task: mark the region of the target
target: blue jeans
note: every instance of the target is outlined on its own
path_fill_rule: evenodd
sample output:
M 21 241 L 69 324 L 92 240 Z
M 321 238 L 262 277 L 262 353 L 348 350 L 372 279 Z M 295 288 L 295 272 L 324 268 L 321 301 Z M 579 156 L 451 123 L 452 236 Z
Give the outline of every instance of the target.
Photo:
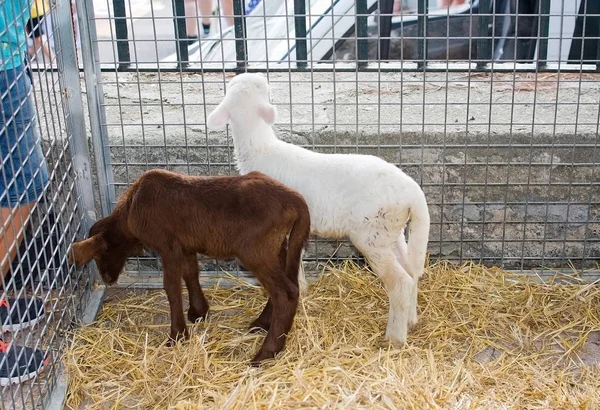
M 43 193 L 48 181 L 48 170 L 41 146 L 41 140 L 38 133 L 35 108 L 33 103 L 32 86 L 24 65 L 16 68 L 0 71 L 0 93 L 2 100 L 2 112 L 0 116 L 0 206 L 11 208 L 37 201 Z

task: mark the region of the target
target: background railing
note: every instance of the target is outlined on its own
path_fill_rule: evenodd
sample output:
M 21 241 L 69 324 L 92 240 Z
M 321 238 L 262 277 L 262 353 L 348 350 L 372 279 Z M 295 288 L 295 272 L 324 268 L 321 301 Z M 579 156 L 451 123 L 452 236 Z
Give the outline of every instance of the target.
M 561 69 L 592 71 L 600 71 L 600 4 L 586 0 L 565 3 L 561 0 L 523 0 L 518 2 L 507 0 L 475 0 L 462 3 L 470 7 L 457 13 L 457 6 L 449 7 L 447 17 L 438 12 L 444 8 L 433 8 L 431 0 L 417 0 L 417 10 L 404 16 L 417 20 L 408 23 L 396 22 L 401 15 L 393 14 L 394 0 L 356 0 L 353 11 L 344 13 L 356 19 L 351 34 L 345 40 L 355 42 L 357 69 L 362 70 L 394 70 L 393 65 L 381 66 L 381 62 L 400 61 L 416 62 L 416 66 L 403 66 L 403 70 L 440 70 L 440 62 L 451 63 L 464 62 L 475 64 L 469 70 L 498 70 L 547 71 Z M 133 38 L 131 34 L 132 17 L 128 17 L 127 0 L 112 0 L 114 25 L 112 41 L 116 48 L 116 64 L 119 70 L 151 70 L 161 64 L 165 70 L 220 71 L 221 67 L 201 67 L 199 58 L 191 58 L 190 46 L 186 41 L 184 0 L 172 0 L 173 23 L 171 43 L 177 54 L 172 64 L 137 60 L 135 51 L 131 53 L 132 45 L 137 41 L 152 41 L 146 38 L 142 40 Z M 293 21 L 288 27 L 294 34 L 290 48 L 295 54 L 294 61 L 288 61 L 287 69 L 302 70 L 310 66 L 317 68 L 319 62 L 310 59 L 310 42 L 314 39 L 310 24 L 320 17 L 314 13 L 311 19 L 310 3 L 300 0 L 293 0 L 293 9 L 286 10 Z M 222 61 L 224 68 L 236 71 L 260 67 L 257 61 L 249 61 L 247 25 L 261 18 L 266 25 L 282 17 L 263 13 L 246 15 L 244 0 L 232 0 L 234 15 L 235 66 L 227 65 L 233 61 Z M 431 58 L 431 42 L 443 40 L 452 41 L 461 39 L 468 41 L 472 52 L 467 58 Z M 567 59 L 548 58 L 549 40 L 572 41 L 571 54 Z M 415 42 L 417 51 L 411 58 L 400 59 L 390 54 L 390 43 Z M 577 19 L 576 28 L 567 36 L 562 33 L 550 32 L 551 19 L 556 29 L 564 28 L 566 19 Z M 460 35 L 453 35 L 449 27 L 460 15 L 467 20 Z M 333 10 L 340 0 L 334 0 L 325 14 L 331 21 L 342 16 Z M 430 26 L 446 20 L 447 32 L 430 32 Z M 416 25 L 415 35 L 399 36 L 407 25 Z M 501 48 L 510 42 L 513 50 L 510 56 L 502 56 Z M 154 24 L 162 18 L 141 17 L 143 24 Z M 376 30 L 368 30 L 368 18 L 376 19 Z M 501 62 L 516 62 L 522 65 L 502 67 Z M 369 46 L 378 49 L 374 56 L 369 56 Z M 530 4 L 530 10 L 522 11 L 521 4 Z M 563 67 L 566 62 L 584 67 Z M 220 42 L 229 46 L 229 40 L 224 38 Z M 226 16 L 218 15 L 209 17 L 214 20 Z M 156 41 L 165 41 L 157 34 Z M 105 69 L 112 69 L 105 60 Z M 559 5 L 551 9 L 552 1 Z M 344 39 L 336 35 L 336 42 Z M 577 10 L 572 7 L 579 3 Z

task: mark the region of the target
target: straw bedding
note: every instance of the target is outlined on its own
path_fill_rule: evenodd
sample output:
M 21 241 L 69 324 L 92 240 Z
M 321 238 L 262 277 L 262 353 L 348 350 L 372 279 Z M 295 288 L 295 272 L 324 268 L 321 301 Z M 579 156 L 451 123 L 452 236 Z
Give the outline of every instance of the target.
M 546 283 L 469 263 L 458 267 L 443 262 L 430 266 L 420 283 L 419 323 L 409 334 L 409 344 L 399 348 L 383 341 L 388 312 L 387 298 L 379 280 L 370 272 L 349 262 L 326 271 L 303 298 L 284 352 L 258 370 L 247 364 L 261 344 L 264 334 L 247 334 L 246 327 L 259 313 L 266 300 L 261 288 L 244 285 L 232 288 L 205 288 L 212 309 L 206 322 L 191 326 L 192 340 L 169 349 L 165 345 L 169 323 L 167 302 L 163 291 L 150 291 L 105 304 L 94 324 L 78 329 L 64 358 L 69 379 L 68 408 L 277 409 L 401 409 L 408 408 L 477 409 L 599 409 L 600 405 L 600 286 L 587 283 Z

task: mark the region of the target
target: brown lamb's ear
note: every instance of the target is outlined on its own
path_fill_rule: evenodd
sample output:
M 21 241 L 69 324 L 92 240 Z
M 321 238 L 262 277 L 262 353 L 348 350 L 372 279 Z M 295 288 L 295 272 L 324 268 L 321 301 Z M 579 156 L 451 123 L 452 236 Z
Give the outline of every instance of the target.
M 101 235 L 96 235 L 87 239 L 74 243 L 68 257 L 69 264 L 75 263 L 78 267 L 86 264 L 94 257 L 99 255 L 105 248 L 106 244 Z

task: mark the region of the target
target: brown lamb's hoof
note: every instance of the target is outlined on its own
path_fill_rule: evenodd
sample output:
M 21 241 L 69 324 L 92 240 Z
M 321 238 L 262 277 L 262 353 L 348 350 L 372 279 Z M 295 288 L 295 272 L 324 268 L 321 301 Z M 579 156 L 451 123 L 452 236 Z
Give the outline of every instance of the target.
M 208 310 L 203 314 L 194 312 L 190 309 L 189 311 L 188 309 L 188 319 L 191 323 L 195 323 L 199 321 L 200 319 L 203 321 L 205 321 L 208 314 Z
M 261 349 L 255 357 L 254 357 L 250 363 L 250 365 L 254 367 L 258 367 L 262 365 L 265 360 L 275 359 L 276 353 L 272 353 L 264 352 Z
M 185 340 L 189 339 L 189 333 L 187 329 L 187 327 L 183 332 L 183 333 L 179 332 L 174 336 L 171 334 L 168 339 L 167 344 L 168 347 L 172 347 L 176 345 L 179 342 L 185 341 Z

